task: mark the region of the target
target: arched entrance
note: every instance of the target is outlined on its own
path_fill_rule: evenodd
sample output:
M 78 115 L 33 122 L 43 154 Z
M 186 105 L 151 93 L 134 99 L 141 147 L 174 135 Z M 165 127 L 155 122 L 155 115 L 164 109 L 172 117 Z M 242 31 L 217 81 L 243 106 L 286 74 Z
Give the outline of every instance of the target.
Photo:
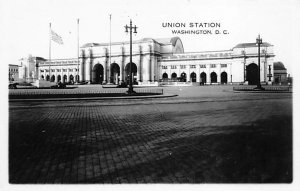
M 60 82 L 61 80 L 61 75 L 58 75 L 57 78 L 57 82 Z
M 162 75 L 163 81 L 167 81 L 168 79 L 168 75 L 169 74 L 165 73 Z
M 41 79 L 45 80 L 44 79 L 44 75 L 41 75 Z
M 258 79 L 259 71 L 258 66 L 254 63 L 251 64 L 246 67 L 246 80 L 247 80 L 249 85 L 257 85 L 258 83 Z
M 132 63 L 131 66 L 132 76 L 132 80 L 133 84 L 137 84 L 136 79 L 137 71 L 137 67 L 135 63 Z M 127 84 L 129 84 L 130 74 L 130 63 L 128 63 L 125 68 L 125 80 Z
M 74 82 L 74 76 L 72 75 L 70 75 L 69 80 L 69 81 L 72 85 Z
M 67 79 L 67 75 L 64 75 L 63 78 L 63 83 L 66 83 Z
M 55 81 L 55 77 L 56 76 L 52 75 L 50 81 L 53 82 Z
M 217 74 L 214 72 L 212 72 L 210 76 L 211 78 L 211 83 L 217 83 Z
M 196 73 L 194 72 L 193 71 L 190 75 L 191 80 L 192 82 L 196 82 Z
M 103 75 L 104 69 L 102 65 L 101 64 L 98 64 L 94 65 L 92 72 L 92 83 L 99 84 L 99 83 L 102 84 L 103 80 Z
M 226 84 L 228 80 L 227 77 L 227 73 L 226 72 L 222 72 L 221 75 L 221 82 L 222 84 Z
M 111 78 L 110 82 L 115 84 L 119 84 L 120 68 L 118 64 L 114 63 L 112 63 L 111 68 Z
M 177 75 L 176 73 L 172 73 L 171 77 L 172 81 L 176 81 Z
M 46 81 L 49 81 L 50 78 L 49 75 L 46 75 Z
M 207 77 L 205 72 L 203 72 L 200 74 L 201 84 L 205 84 L 207 80 Z
M 186 82 L 186 73 L 184 71 L 182 74 L 181 72 L 180 81 L 182 82 Z

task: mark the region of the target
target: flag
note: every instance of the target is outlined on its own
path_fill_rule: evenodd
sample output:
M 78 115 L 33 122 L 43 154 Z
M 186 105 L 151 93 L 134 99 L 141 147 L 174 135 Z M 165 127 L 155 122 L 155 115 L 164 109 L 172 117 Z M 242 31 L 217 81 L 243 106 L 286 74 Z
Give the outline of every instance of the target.
M 60 36 L 52 30 L 51 31 L 50 37 L 51 39 L 52 40 L 57 43 L 59 44 L 63 44 L 63 41 L 61 36 Z

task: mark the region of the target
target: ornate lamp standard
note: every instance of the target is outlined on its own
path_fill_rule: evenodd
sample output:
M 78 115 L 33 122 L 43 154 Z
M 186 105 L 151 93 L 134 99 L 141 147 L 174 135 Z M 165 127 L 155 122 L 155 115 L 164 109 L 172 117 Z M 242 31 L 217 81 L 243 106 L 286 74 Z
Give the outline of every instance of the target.
M 262 43 L 262 37 L 261 39 L 259 34 L 257 40 L 256 38 L 256 43 L 258 46 L 258 83 L 256 88 L 254 89 L 260 90 L 264 90 L 264 88 L 262 88 L 260 78 L 260 46 Z
M 136 32 L 137 27 L 135 25 L 133 28 L 132 24 L 132 20 L 130 18 L 130 26 L 127 26 L 127 23 L 125 27 L 125 32 L 128 33 L 128 29 L 129 29 L 130 37 L 130 61 L 129 65 L 130 63 L 129 67 L 130 73 L 129 79 L 130 77 L 129 82 L 129 87 L 127 92 L 128 94 L 132 94 L 136 92 L 133 91 L 132 78 L 132 29 L 134 29 L 134 32 L 136 35 L 137 31 Z

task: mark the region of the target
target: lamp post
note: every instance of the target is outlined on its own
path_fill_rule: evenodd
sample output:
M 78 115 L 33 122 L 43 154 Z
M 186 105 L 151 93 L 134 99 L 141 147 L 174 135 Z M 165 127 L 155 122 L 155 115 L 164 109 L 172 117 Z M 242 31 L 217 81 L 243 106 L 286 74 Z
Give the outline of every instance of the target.
M 256 44 L 258 45 L 258 83 L 256 88 L 254 89 L 262 90 L 265 88 L 262 88 L 260 78 L 260 46 L 262 43 L 262 37 L 261 39 L 259 34 L 256 40 Z
M 129 82 L 129 87 L 127 92 L 128 94 L 132 94 L 136 92 L 133 91 L 132 78 L 132 29 L 134 29 L 134 32 L 136 35 L 137 31 L 136 32 L 137 27 L 135 25 L 133 28 L 132 24 L 132 20 L 130 18 L 130 26 L 127 26 L 127 23 L 125 27 L 125 32 L 128 33 L 128 29 L 129 29 L 130 37 L 130 61 L 129 65 L 130 63 L 129 67 L 130 73 L 129 79 L 130 77 Z

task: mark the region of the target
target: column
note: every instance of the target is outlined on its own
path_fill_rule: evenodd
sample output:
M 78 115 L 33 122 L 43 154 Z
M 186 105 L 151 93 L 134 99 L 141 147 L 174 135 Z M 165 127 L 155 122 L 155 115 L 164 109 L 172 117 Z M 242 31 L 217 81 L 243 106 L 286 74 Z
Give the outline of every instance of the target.
M 44 79 L 42 80 L 46 80 L 46 70 L 45 68 L 43 73 Z
M 137 81 L 139 84 L 140 80 L 141 72 L 140 74 L 141 68 L 141 63 L 140 65 L 141 61 L 141 54 L 138 62 L 137 65 Z
M 171 74 L 172 76 L 171 69 L 171 65 L 167 65 L 168 69 L 168 79 L 171 79 Z
M 155 71 L 154 69 L 155 61 L 155 57 L 153 56 L 151 56 L 151 81 L 155 82 L 154 81 Z
M 187 82 L 191 81 L 190 78 L 190 66 L 189 65 L 185 67 L 188 67 L 187 74 Z
M 58 82 L 57 77 L 57 69 L 55 69 L 55 82 L 57 83 Z
M 221 64 L 216 64 L 217 68 L 218 66 L 219 68 L 217 75 L 217 83 L 221 83 Z
M 91 62 L 91 58 L 88 58 L 86 61 L 86 69 L 85 73 L 86 81 L 89 82 L 90 82 L 90 78 L 91 74 L 90 76 L 91 66 L 90 68 Z
M 124 69 L 123 68 L 124 64 L 123 66 L 123 61 L 122 59 L 120 66 L 120 80 L 121 82 L 124 81 L 123 76 L 123 71 Z
M 198 82 L 199 84 L 200 80 L 200 66 L 198 65 L 196 65 L 196 82 Z
M 208 67 L 207 80 L 207 84 L 210 84 L 211 82 L 210 68 L 210 64 L 205 65 Z
M 137 64 L 137 82 L 140 83 L 141 81 L 142 72 L 141 74 L 142 69 L 141 71 L 141 69 L 143 56 L 142 55 L 143 51 L 142 53 L 142 47 L 143 46 L 139 45 L 139 62 Z
M 152 71 L 151 72 L 152 66 L 151 68 L 152 63 L 152 59 L 150 54 L 149 56 L 148 67 L 148 81 L 151 81 L 151 77 Z
M 106 76 L 107 78 L 106 72 L 107 74 L 107 59 L 105 59 L 103 66 L 103 84 L 107 83 L 107 79 Z
M 84 81 L 84 77 L 83 79 L 84 75 L 84 63 L 83 65 L 84 59 L 79 59 L 80 65 L 79 69 L 80 67 L 79 76 L 81 81 Z M 68 73 L 68 68 L 67 71 Z
M 151 77 L 152 71 L 151 72 L 152 66 L 151 68 L 152 62 L 152 54 L 151 56 L 152 52 L 152 47 L 153 46 L 149 45 L 149 55 L 148 68 L 147 66 L 148 70 L 148 77 L 147 81 L 151 81 Z
M 110 57 L 109 58 L 107 62 L 107 67 L 106 71 L 107 73 L 106 72 L 107 76 L 107 83 L 110 84 L 111 82 L 111 52 L 110 54 L 109 50 L 107 50 Z

